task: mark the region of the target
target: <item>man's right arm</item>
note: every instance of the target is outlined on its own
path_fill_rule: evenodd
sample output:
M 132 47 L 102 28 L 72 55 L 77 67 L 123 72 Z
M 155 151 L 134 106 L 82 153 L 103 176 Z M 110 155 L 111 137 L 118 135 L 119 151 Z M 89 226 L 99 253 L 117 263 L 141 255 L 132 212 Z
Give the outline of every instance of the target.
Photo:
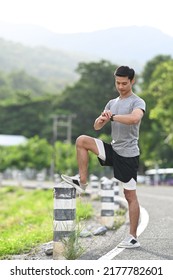
M 104 112 L 95 120 L 94 125 L 94 129 L 96 130 L 100 130 L 104 125 L 110 121 L 110 119 Z

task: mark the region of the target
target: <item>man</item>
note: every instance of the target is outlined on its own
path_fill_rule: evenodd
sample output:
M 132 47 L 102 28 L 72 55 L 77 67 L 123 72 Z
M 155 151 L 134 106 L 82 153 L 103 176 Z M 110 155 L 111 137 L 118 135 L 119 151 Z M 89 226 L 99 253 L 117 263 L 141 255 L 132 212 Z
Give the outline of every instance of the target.
M 130 230 L 129 235 L 117 246 L 119 247 L 130 248 L 139 247 L 140 245 L 137 239 L 137 228 L 140 214 L 139 205 L 136 193 L 137 172 L 139 163 L 139 153 L 140 155 L 138 144 L 139 131 L 140 123 L 145 111 L 145 102 L 138 96 L 133 93 L 132 88 L 135 81 L 135 71 L 127 66 L 121 66 L 114 72 L 115 80 L 115 85 L 120 96 L 108 102 L 100 116 L 95 121 L 94 126 L 95 130 L 99 130 L 111 120 L 111 131 L 112 140 L 111 144 L 105 143 L 99 139 L 93 138 L 82 134 L 76 141 L 77 158 L 79 169 L 79 178 L 62 175 L 62 178 L 67 182 L 73 185 L 79 192 L 83 192 L 87 186 L 88 152 L 90 151 L 96 154 L 101 165 L 106 166 L 113 166 L 114 175 L 121 183 L 124 189 L 124 194 L 127 201 L 129 210 Z

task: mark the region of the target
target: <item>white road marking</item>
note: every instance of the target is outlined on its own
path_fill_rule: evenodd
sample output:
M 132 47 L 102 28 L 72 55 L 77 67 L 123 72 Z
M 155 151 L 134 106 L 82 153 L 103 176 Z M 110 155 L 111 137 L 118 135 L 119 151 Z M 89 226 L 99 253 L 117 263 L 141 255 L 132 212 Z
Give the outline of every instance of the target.
M 140 206 L 140 222 L 137 229 L 137 236 L 139 236 L 146 228 L 148 224 L 149 220 L 149 215 L 145 208 L 144 208 Z M 116 256 L 122 252 L 125 248 L 120 248 L 116 247 L 98 259 L 99 260 L 111 260 Z M 121 201 L 125 203 L 126 203 L 126 200 L 124 198 L 120 198 Z

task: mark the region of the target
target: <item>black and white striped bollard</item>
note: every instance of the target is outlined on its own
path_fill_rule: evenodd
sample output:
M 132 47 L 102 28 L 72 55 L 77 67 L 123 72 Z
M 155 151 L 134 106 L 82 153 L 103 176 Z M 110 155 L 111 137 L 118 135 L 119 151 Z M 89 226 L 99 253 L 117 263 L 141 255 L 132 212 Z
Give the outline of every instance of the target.
M 99 194 L 100 184 L 98 177 L 94 175 L 90 175 L 90 180 L 91 194 L 90 196 L 92 200 L 97 199 Z
M 114 195 L 114 207 L 115 211 L 119 209 L 119 199 L 118 201 L 119 193 L 119 181 L 115 178 L 113 178 L 111 179 L 113 183 Z
M 61 241 L 65 238 L 69 238 L 67 237 L 74 232 L 75 232 L 75 228 L 76 208 L 76 189 L 69 184 L 65 182 L 60 183 L 54 187 L 54 221 L 53 228 L 54 226 L 53 242 L 53 259 L 57 260 L 64 259 L 65 259 L 64 254 L 64 243 Z
M 114 195 L 113 182 L 107 178 L 103 178 L 105 179 L 101 180 L 101 220 L 102 224 L 108 228 L 112 228 L 114 224 Z

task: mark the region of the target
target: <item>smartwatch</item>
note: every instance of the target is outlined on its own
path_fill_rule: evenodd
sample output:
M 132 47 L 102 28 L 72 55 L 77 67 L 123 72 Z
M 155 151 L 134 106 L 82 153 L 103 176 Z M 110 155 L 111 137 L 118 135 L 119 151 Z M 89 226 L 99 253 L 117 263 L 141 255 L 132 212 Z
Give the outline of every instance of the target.
M 113 118 L 116 114 L 112 114 L 112 116 L 110 118 L 111 121 L 114 121 Z

